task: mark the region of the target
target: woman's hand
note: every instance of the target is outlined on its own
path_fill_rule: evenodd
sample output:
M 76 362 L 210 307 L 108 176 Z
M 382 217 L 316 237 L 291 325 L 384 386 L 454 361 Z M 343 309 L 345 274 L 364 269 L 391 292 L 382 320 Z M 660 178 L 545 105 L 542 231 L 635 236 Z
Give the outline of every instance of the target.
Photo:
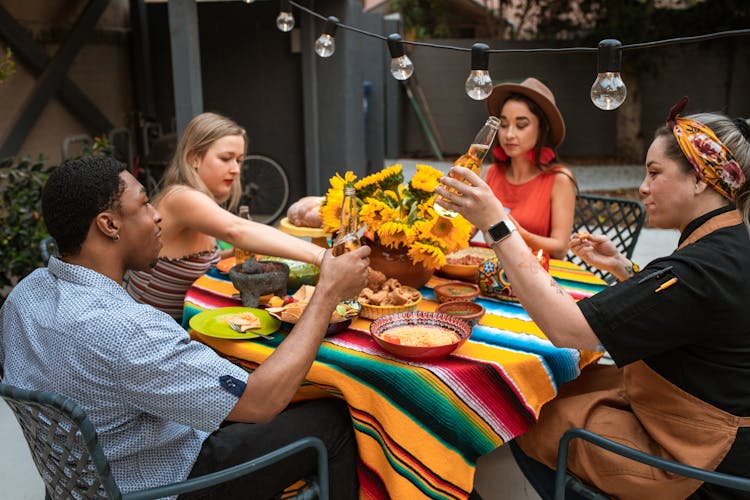
M 570 250 L 587 264 L 612 274 L 622 281 L 632 276 L 632 263 L 623 255 L 618 250 L 614 244 L 607 236 L 598 234 L 592 234 L 584 232 L 577 232 L 572 235 L 569 246 Z
M 455 166 L 450 169 L 450 177 L 445 176 L 440 179 L 441 184 L 436 187 L 435 192 L 443 198 L 437 202 L 447 209 L 459 213 L 480 230 L 484 232 L 492 225 L 506 218 L 505 212 L 502 204 L 495 196 L 489 185 L 472 171 L 463 167 Z

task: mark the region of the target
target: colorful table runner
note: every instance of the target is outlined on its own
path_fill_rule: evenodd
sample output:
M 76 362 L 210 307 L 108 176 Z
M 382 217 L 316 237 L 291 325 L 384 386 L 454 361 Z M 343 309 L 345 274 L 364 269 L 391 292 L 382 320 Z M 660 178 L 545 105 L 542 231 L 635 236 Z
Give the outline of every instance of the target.
M 555 397 L 561 384 L 578 376 L 582 367 L 598 358 L 597 354 L 553 347 L 519 304 L 479 298 L 487 312 L 466 343 L 452 355 L 441 361 L 425 363 L 401 360 L 382 351 L 369 337 L 369 320 L 357 319 L 346 332 L 325 339 L 297 399 L 331 396 L 344 398 L 349 405 L 356 433 L 361 462 L 359 470 L 362 498 L 466 498 L 472 488 L 476 459 L 527 430 L 536 420 L 543 404 Z M 196 281 L 186 297 L 184 323 L 193 315 L 203 310 L 237 305 L 236 291 L 226 275 L 213 270 Z M 284 338 L 284 332 L 275 334 L 273 340 L 255 339 L 251 341 L 218 339 L 192 332 L 194 336 L 250 370 L 261 364 Z M 579 297 L 593 294 L 606 286 L 600 279 L 570 263 L 552 260 L 551 273 L 563 287 Z M 420 304 L 421 310 L 434 310 L 436 306 L 431 288 L 443 279 L 435 277 L 421 290 L 424 299 Z

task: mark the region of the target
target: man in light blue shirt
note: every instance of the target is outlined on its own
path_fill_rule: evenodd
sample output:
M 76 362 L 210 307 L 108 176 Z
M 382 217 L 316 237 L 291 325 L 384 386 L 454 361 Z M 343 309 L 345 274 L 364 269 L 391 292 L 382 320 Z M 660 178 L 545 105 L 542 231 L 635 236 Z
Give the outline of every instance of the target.
M 53 171 L 43 192 L 43 214 L 50 234 L 56 239 L 62 258 L 51 258 L 47 268 L 37 269 L 15 287 L 0 312 L 0 372 L 5 383 L 25 388 L 62 393 L 81 404 L 94 424 L 119 486 L 126 492 L 173 482 L 237 464 L 307 435 L 319 436 L 329 448 L 333 498 L 356 498 L 356 449 L 346 406 L 339 400 L 325 399 L 286 408 L 313 361 L 333 309 L 339 301 L 357 294 L 366 282 L 368 249 L 324 259 L 316 292 L 300 321 L 271 357 L 251 375 L 190 338 L 171 317 L 151 307 L 135 302 L 120 285 L 127 269 L 146 269 L 154 263 L 161 249 L 160 216 L 150 204 L 142 185 L 114 159 L 86 158 L 66 162 Z M 312 457 L 296 456 L 274 473 L 255 474 L 211 491 L 215 498 L 267 498 L 292 483 L 302 469 L 314 470 Z M 341 276 L 347 276 L 346 282 L 335 278 L 332 260 Z

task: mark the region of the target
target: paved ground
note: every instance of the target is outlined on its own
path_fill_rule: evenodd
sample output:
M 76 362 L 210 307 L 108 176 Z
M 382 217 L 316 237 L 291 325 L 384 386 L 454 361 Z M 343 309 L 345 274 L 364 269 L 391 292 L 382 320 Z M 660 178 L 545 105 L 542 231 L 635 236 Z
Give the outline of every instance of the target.
M 0 500 L 41 500 L 44 496 L 43 488 L 17 423 L 6 404 L 0 404 L 0 480 L 3 487 L 0 491 Z M 520 473 L 506 447 L 502 447 L 479 460 L 476 482 L 478 491 L 487 499 L 504 498 L 511 500 L 539 499 Z M 636 188 L 642 179 L 643 168 L 639 166 L 589 166 L 585 167 L 572 167 L 582 191 L 601 191 Z M 670 253 L 675 247 L 679 235 L 676 231 L 645 228 L 641 233 L 632 259 L 642 266 L 654 258 Z M 402 160 L 406 177 L 410 178 L 417 160 Z M 434 167 L 447 169 L 448 163 L 428 162 Z

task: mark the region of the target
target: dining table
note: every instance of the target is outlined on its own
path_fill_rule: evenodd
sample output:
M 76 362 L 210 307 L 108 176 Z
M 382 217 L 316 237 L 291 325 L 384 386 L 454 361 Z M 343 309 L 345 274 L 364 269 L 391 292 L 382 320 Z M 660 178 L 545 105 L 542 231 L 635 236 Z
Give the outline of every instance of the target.
M 556 396 L 562 384 L 578 377 L 584 367 L 599 360 L 600 353 L 554 347 L 519 303 L 479 296 L 476 300 L 487 311 L 472 331 L 469 340 L 447 357 L 430 361 L 402 359 L 385 352 L 373 341 L 369 330 L 370 320 L 357 318 L 342 332 L 324 339 L 295 401 L 324 397 L 342 398 L 347 402 L 355 432 L 359 453 L 360 498 L 412 498 L 465 499 L 472 490 L 477 459 L 525 432 L 537 421 L 542 406 Z M 286 337 L 283 329 L 266 338 L 258 337 L 250 340 L 219 338 L 190 329 L 190 318 L 204 311 L 242 305 L 238 294 L 227 274 L 213 268 L 194 282 L 186 295 L 183 322 L 193 338 L 210 346 L 221 355 L 251 371 L 261 364 Z M 552 259 L 549 274 L 576 299 L 592 295 L 605 288 L 607 283 L 571 262 Z M 449 280 L 434 275 L 420 291 L 422 295 L 418 310 L 432 311 L 438 306 L 432 287 Z

